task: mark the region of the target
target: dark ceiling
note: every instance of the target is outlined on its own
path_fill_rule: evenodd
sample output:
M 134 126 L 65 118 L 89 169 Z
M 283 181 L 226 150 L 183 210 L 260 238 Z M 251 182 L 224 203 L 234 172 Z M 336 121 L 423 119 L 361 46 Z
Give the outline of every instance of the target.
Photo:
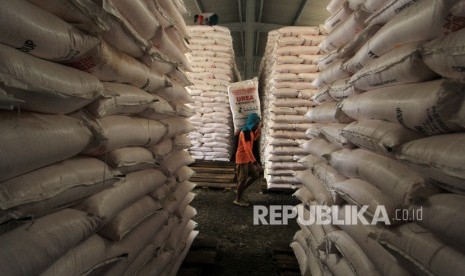
M 218 14 L 219 18 L 219 25 L 228 27 L 232 35 L 237 67 L 243 78 L 249 78 L 258 75 L 258 70 L 264 51 L 268 32 L 281 27 L 294 25 L 299 26 L 316 26 L 322 23 L 330 14 L 326 11 L 326 7 L 331 0 L 183 0 L 190 14 L 185 16 L 186 24 L 191 25 L 195 24 L 193 15 L 204 12 L 212 12 Z

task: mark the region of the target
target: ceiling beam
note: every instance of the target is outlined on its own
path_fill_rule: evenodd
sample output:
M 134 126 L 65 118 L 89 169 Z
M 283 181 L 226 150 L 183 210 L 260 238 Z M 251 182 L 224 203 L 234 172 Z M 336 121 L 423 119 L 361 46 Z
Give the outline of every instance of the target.
M 201 0 L 195 0 L 195 4 L 199 12 L 199 14 L 203 13 L 204 12 L 204 8 L 202 3 Z
M 286 25 L 276 24 L 266 23 L 262 23 L 254 22 L 253 27 L 254 31 L 263 32 L 267 32 L 284 27 L 288 26 Z M 246 23 L 242 22 L 235 22 L 231 23 L 224 23 L 220 24 L 221 26 L 226 27 L 230 29 L 230 31 L 236 31 L 238 32 L 247 30 Z
M 297 12 L 292 24 L 292 25 L 296 25 L 298 20 L 300 19 L 300 15 L 301 16 L 304 9 L 308 1 L 309 0 L 302 0 L 301 4 L 298 11 Z
M 246 36 L 245 59 L 245 79 L 249 79 L 253 77 L 254 69 L 254 62 L 253 58 L 254 54 L 254 39 L 255 27 L 254 27 L 256 12 L 256 4 L 255 0 L 246 0 L 246 20 L 245 24 L 246 30 Z
M 242 13 L 242 2 L 241 0 L 237 0 L 238 5 L 238 9 L 239 21 L 241 23 L 243 22 Z M 245 55 L 245 44 L 244 31 L 241 30 L 240 32 L 241 36 L 241 40 L 242 54 Z

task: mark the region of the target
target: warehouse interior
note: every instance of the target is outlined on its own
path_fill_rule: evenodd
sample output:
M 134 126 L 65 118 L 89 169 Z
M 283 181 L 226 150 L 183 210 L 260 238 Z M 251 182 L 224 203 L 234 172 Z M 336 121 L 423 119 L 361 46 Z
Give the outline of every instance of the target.
M 465 69 L 465 0 L 17 0 L 0 2 L 0 208 L 0 274 L 8 276 L 65 276 L 244 275 L 316 276 L 321 275 L 420 275 L 465 275 Z

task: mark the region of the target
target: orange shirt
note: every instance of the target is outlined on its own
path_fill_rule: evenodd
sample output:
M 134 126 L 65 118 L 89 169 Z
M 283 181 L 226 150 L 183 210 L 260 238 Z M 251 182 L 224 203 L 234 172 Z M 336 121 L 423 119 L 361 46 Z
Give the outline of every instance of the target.
M 252 163 L 256 161 L 256 160 L 253 154 L 253 147 L 254 141 L 256 141 L 260 135 L 260 131 L 256 130 L 255 132 L 251 131 L 250 134 L 251 138 L 250 141 L 246 141 L 244 133 L 241 131 L 239 135 L 239 139 L 238 146 L 236 154 L 236 164 L 240 164 L 252 162 Z

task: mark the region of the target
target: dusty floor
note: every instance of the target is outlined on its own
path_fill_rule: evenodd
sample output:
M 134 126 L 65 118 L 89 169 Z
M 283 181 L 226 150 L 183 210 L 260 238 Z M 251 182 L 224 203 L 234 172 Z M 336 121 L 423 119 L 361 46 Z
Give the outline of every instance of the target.
M 228 191 L 208 189 L 198 189 L 194 191 L 197 195 L 191 205 L 197 209 L 198 214 L 195 219 L 198 224 L 199 235 L 216 238 L 218 242 L 217 257 L 217 264 L 215 269 L 205 275 L 276 275 L 277 271 L 272 256 L 272 247 L 278 242 L 289 243 L 298 228 L 296 221 L 292 219 L 287 226 L 253 225 L 253 205 L 295 205 L 299 202 L 289 194 L 270 192 L 262 193 L 259 180 L 245 192 L 245 199 L 252 204 L 248 207 L 241 207 L 231 204 L 235 197 L 235 191 Z

